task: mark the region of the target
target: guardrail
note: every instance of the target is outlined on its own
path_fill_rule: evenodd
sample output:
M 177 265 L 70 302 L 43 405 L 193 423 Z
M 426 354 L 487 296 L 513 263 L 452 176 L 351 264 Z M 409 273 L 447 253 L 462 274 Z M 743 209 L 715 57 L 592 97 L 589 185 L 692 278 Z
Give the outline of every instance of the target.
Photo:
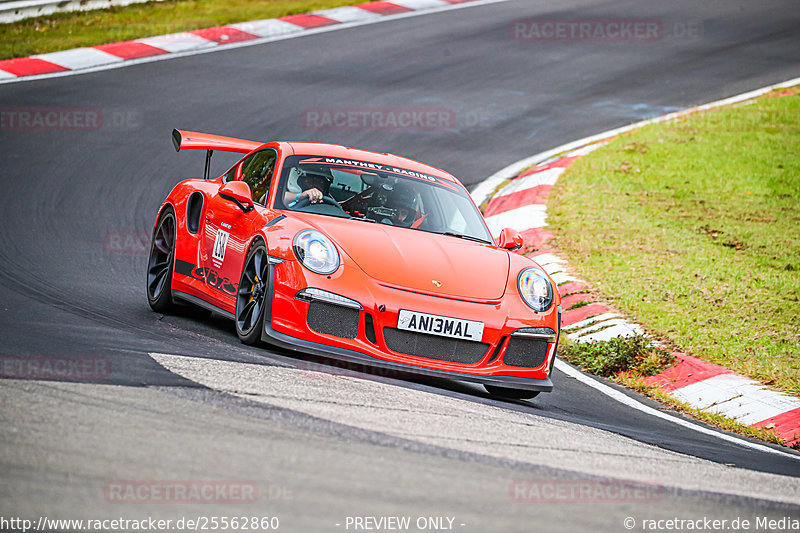
M 163 1 L 161 0 L 21 0 L 0 2 L 0 23 L 7 23 L 29 18 L 63 12 L 78 11 L 86 11 L 107 8 L 114 6 L 124 6 L 136 3 L 142 3 L 150 1 Z

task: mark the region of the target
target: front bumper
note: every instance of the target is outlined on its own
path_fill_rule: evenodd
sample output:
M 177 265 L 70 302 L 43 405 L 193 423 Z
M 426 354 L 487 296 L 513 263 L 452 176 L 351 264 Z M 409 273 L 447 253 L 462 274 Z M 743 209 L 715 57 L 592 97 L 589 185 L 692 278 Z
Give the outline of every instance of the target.
M 297 298 L 298 292 L 312 285 L 319 286 L 323 290 L 341 294 L 341 286 L 353 286 L 353 279 L 331 281 L 330 277 L 307 277 L 306 271 L 296 262 L 286 261 L 270 269 L 269 287 L 262 338 L 265 342 L 291 350 L 332 358 L 354 364 L 383 369 L 402 375 L 436 377 L 531 391 L 548 392 L 553 389 L 550 373 L 557 346 L 558 318 L 555 304 L 551 313 L 543 313 L 534 320 L 508 318 L 509 309 L 503 308 L 506 302 L 491 305 L 449 301 L 441 304 L 451 306 L 451 316 L 462 316 L 482 305 L 485 312 L 486 327 L 484 341 L 488 347 L 477 361 L 465 363 L 397 352 L 390 349 L 384 336 L 384 328 L 393 329 L 400 308 L 429 309 L 431 297 L 419 294 L 403 294 L 396 297 L 396 289 L 381 286 L 368 279 L 358 279 L 356 285 L 364 290 L 354 299 L 363 306 L 358 312 L 358 326 L 345 337 L 321 333 L 310 327 L 308 317 L 311 303 Z M 505 352 L 513 339 L 520 339 L 512 334 L 514 330 L 549 325 L 554 331 L 540 365 L 533 367 L 510 366 L 504 363 Z M 367 316 L 372 331 L 367 331 Z M 474 320 L 475 315 L 465 315 Z

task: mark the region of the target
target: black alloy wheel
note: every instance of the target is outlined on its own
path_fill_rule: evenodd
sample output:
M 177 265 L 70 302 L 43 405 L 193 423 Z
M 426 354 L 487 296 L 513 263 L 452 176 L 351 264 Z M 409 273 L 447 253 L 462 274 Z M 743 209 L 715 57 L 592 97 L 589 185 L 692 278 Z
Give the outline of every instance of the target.
M 263 323 L 269 287 L 269 271 L 270 267 L 267 252 L 264 244 L 260 242 L 252 247 L 246 258 L 239 285 L 236 302 L 235 317 L 237 335 L 244 344 L 255 345 L 259 343 L 263 329 Z
M 174 211 L 170 208 L 166 208 L 161 216 L 153 235 L 148 263 L 147 278 L 147 289 L 148 303 L 154 311 L 164 313 L 176 309 L 172 297 L 171 285 L 175 253 L 176 231 L 176 221 Z

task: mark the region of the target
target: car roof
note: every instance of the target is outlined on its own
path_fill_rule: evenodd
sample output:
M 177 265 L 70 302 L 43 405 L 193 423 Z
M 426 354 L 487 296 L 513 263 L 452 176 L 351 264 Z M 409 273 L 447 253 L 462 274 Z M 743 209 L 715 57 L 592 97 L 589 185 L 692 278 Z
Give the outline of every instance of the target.
M 434 176 L 456 183 L 460 183 L 454 176 L 438 168 L 407 158 L 388 153 L 379 153 L 361 149 L 351 148 L 336 144 L 313 142 L 284 142 L 294 151 L 295 155 L 310 155 L 332 157 L 371 162 L 389 166 L 393 166 Z

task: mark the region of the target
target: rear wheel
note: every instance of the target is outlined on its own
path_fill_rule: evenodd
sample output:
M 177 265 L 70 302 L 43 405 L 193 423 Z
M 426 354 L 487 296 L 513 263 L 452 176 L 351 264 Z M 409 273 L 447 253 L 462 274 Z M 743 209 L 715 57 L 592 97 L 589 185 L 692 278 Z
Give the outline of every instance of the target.
M 520 400 L 533 398 L 539 395 L 539 391 L 533 391 L 521 389 L 516 389 L 497 386 L 484 384 L 484 388 L 493 396 L 509 399 L 516 399 Z
M 252 247 L 245 260 L 237 295 L 235 315 L 236 329 L 238 337 L 244 344 L 255 345 L 260 342 L 263 326 L 268 288 L 269 272 L 269 264 L 266 247 L 260 242 Z
M 173 311 L 176 307 L 172 298 L 171 284 L 175 254 L 176 224 L 175 214 L 171 207 L 167 207 L 162 214 L 153 235 L 148 263 L 147 280 L 147 289 L 148 303 L 154 311 L 163 313 Z

